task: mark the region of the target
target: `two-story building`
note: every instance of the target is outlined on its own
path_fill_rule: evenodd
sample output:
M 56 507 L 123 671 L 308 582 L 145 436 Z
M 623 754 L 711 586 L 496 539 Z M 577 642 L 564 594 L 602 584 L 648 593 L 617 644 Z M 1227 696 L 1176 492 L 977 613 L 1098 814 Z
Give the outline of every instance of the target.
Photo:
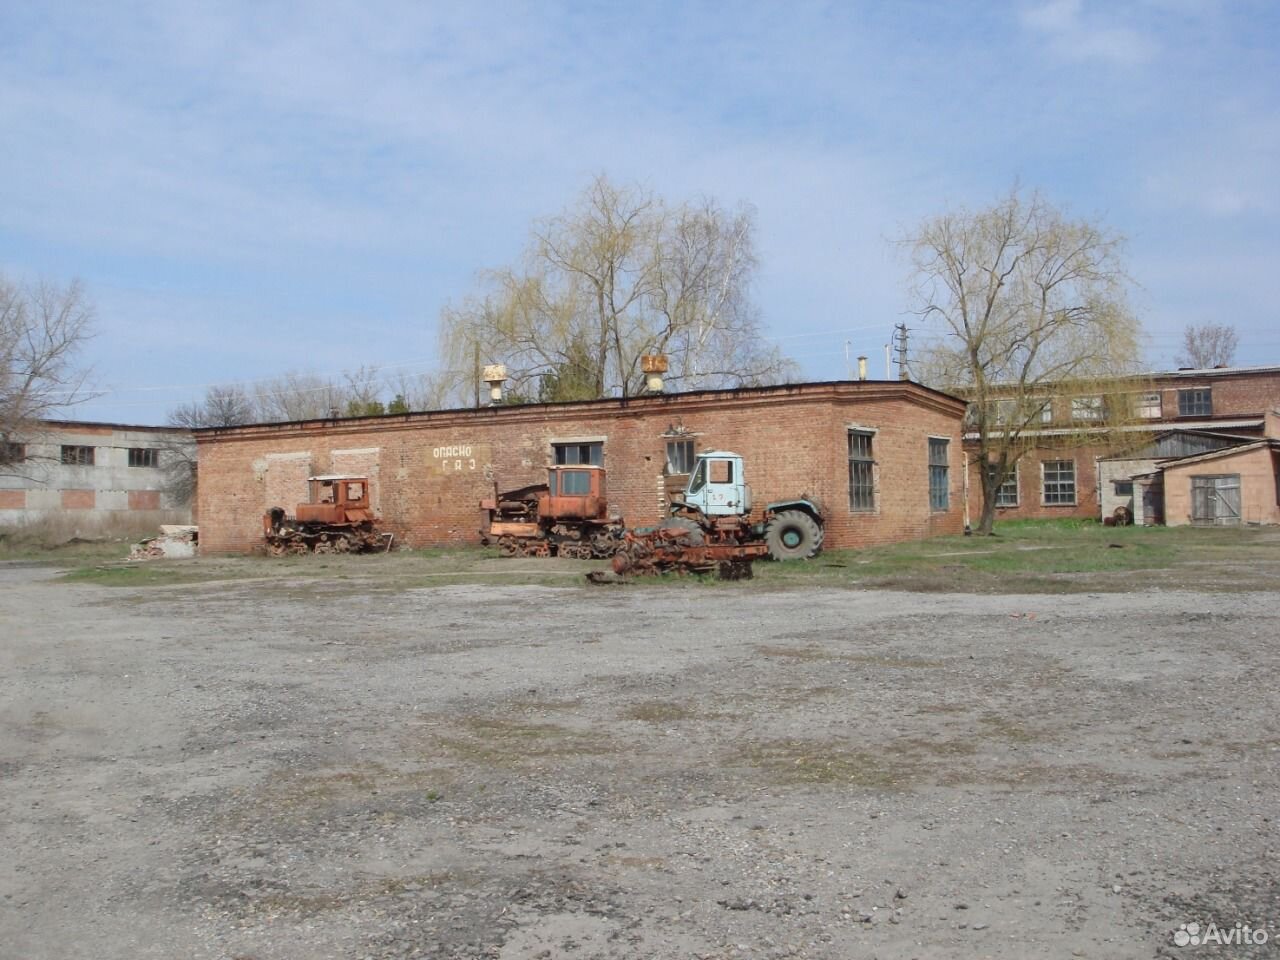
M 131 536 L 154 530 L 159 524 L 184 524 L 192 522 L 192 505 L 177 503 L 167 494 L 164 468 L 167 457 L 191 457 L 195 446 L 188 429 L 70 421 L 44 420 L 21 433 L 5 437 L 0 452 L 0 529 L 42 530 L 55 539 L 70 537 Z
M 1121 505 L 1144 517 L 1140 490 L 1135 504 L 1134 480 L 1155 471 L 1157 462 L 1265 438 L 1268 412 L 1280 406 L 1280 366 L 1165 371 L 1144 377 L 1143 388 L 1126 397 L 1130 415 L 1122 425 L 1108 427 L 1104 404 L 1115 399 L 1062 387 L 1046 390 L 1038 422 L 1022 434 L 1032 445 L 997 493 L 997 521 L 1004 519 L 1111 516 Z M 976 448 L 970 435 L 965 445 L 971 456 L 970 511 L 975 518 L 982 511 L 978 464 L 971 459 Z M 1146 485 L 1148 522 L 1166 512 L 1152 501 L 1153 487 Z

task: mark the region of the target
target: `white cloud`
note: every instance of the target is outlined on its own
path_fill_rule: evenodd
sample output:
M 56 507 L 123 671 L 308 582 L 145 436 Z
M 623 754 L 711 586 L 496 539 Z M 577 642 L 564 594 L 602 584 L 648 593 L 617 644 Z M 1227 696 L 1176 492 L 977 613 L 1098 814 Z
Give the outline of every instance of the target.
M 1157 52 L 1156 42 L 1147 34 L 1119 24 L 1103 22 L 1101 15 L 1086 15 L 1081 0 L 1049 0 L 1045 3 L 1022 10 L 1019 18 L 1024 27 L 1043 38 L 1056 55 L 1069 61 L 1100 61 L 1121 66 L 1136 66 L 1151 60 Z

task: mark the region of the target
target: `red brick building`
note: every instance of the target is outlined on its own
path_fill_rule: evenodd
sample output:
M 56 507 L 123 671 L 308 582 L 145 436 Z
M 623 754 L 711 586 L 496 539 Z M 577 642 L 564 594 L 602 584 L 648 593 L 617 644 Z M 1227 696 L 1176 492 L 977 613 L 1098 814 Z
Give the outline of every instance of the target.
M 1280 366 L 1173 371 L 1151 375 L 1150 387 L 1132 398 L 1139 422 L 1114 430 L 1097 429 L 1097 443 L 1088 443 L 1089 419 L 1101 410 L 1102 397 L 1050 391 L 1041 427 L 1023 434 L 1036 439 L 1038 446 L 1020 459 L 1015 475 L 1004 484 L 997 500 L 997 520 L 1066 517 L 1098 518 L 1102 512 L 1103 492 L 1100 488 L 1098 463 L 1101 458 L 1123 456 L 1126 450 L 1147 446 L 1153 434 L 1172 429 L 1215 432 L 1262 438 L 1266 411 L 1280 405 Z M 981 514 L 982 500 L 977 463 L 970 464 L 969 507 L 974 520 Z
M 851 381 L 673 394 L 556 404 L 536 404 L 197 430 L 199 472 L 198 504 L 203 552 L 250 552 L 262 543 L 262 514 L 273 505 L 289 508 L 306 500 L 306 477 L 325 473 L 369 476 L 372 507 L 397 541 L 411 546 L 478 541 L 480 500 L 494 492 L 543 481 L 551 463 L 600 462 L 607 470 L 610 505 L 632 526 L 652 523 L 663 515 L 672 477 L 688 470 L 695 452 L 717 449 L 743 454 L 755 503 L 806 495 L 823 506 L 828 547 L 851 547 L 961 532 L 963 525 L 964 481 L 961 433 L 965 404 L 961 400 L 907 381 Z

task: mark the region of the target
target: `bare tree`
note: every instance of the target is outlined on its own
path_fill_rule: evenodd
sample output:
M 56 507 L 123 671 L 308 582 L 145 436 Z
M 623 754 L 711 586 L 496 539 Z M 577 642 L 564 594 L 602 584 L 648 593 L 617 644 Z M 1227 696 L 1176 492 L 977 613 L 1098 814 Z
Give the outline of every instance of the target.
M 255 422 L 254 406 L 244 390 L 237 386 L 213 386 L 208 388 L 202 400 L 181 405 L 170 412 L 168 420 L 171 425 L 191 429 L 238 426 Z M 197 482 L 197 459 L 195 445 L 190 439 L 170 439 L 164 444 L 161 465 L 165 492 L 176 504 L 187 505 L 193 500 Z
M 388 411 L 394 413 L 438 409 L 459 405 L 465 405 L 467 401 L 460 396 L 464 381 L 461 377 L 450 375 L 446 372 L 410 374 L 402 372 L 389 380 L 389 388 L 392 398 L 388 405 Z M 474 380 L 470 375 L 466 381 L 474 385 Z
M 1070 220 L 1036 193 L 1025 196 L 1015 187 L 1007 197 L 988 209 L 945 214 L 925 221 L 902 241 L 910 252 L 914 278 L 912 292 L 916 313 L 939 334 L 917 364 L 917 377 L 966 397 L 972 402 L 968 429 L 975 442 L 973 458 L 978 464 L 984 504 L 977 532 L 990 535 L 994 522 L 996 494 L 1022 455 L 1040 442 L 1036 436 L 1053 396 L 1072 396 L 1071 421 L 1094 437 L 1103 435 L 1101 428 L 1132 416 L 1128 399 L 1139 386 L 1131 379 L 1138 367 L 1139 325 L 1127 305 L 1128 276 L 1122 260 L 1122 238 L 1087 220 Z
M 1184 331 L 1182 352 L 1174 359 L 1178 366 L 1199 369 L 1208 369 L 1219 366 L 1227 366 L 1232 363 L 1238 346 L 1238 336 L 1234 327 L 1224 324 L 1205 323 L 1201 325 L 1189 324 Z
M 347 416 L 376 416 L 386 412 L 386 406 L 380 397 L 385 391 L 385 385 L 378 367 L 371 365 L 362 365 L 355 370 L 344 372 L 345 387 L 344 385 L 345 403 L 343 409 Z
M 477 362 L 505 362 L 514 394 L 557 401 L 637 394 L 643 387 L 640 357 L 651 352 L 670 356 L 669 384 L 692 388 L 778 382 L 792 371 L 778 351 L 761 343 L 758 317 L 748 296 L 755 265 L 753 214 L 746 207 L 730 214 L 711 200 L 673 207 L 638 186 L 619 187 L 599 175 L 571 210 L 537 225 L 520 267 L 491 270 L 481 274 L 482 293 L 442 312 L 442 346 L 451 372 L 458 381 L 469 382 Z
M 170 412 L 168 420 L 171 425 L 196 429 L 208 427 L 220 427 L 237 426 L 256 422 L 253 404 L 243 389 L 237 386 L 213 386 L 208 388 L 203 400 L 181 405 Z
M 12 283 L 0 274 L 0 474 L 21 474 L 25 458 L 17 455 L 41 419 L 52 417 L 93 396 L 85 387 L 89 369 L 77 363 L 77 354 L 92 335 L 94 311 L 78 279 L 63 285 L 43 280 L 28 284 Z
M 331 380 L 317 375 L 291 371 L 283 375 L 257 385 L 254 396 L 257 422 L 278 422 L 328 418 L 333 416 L 335 409 L 340 415 L 345 408 L 348 397 L 347 389 Z

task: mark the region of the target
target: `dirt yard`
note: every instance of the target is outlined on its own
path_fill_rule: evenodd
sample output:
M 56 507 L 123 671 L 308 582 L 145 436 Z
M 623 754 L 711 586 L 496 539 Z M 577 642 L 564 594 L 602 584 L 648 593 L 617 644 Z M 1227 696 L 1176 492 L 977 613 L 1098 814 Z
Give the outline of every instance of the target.
M 1164 587 L 1126 593 L 1009 596 L 895 592 L 770 584 L 585 587 L 552 560 L 530 569 L 531 583 L 405 585 L 382 576 L 376 558 L 346 558 L 311 576 L 252 560 L 223 581 L 224 566 L 193 560 L 182 583 L 120 587 L 64 580 L 53 568 L 0 564 L 0 957 L 33 960 L 172 958 L 856 958 L 1277 956 L 1280 934 L 1280 589 L 1223 594 Z M 1178 948 L 1172 939 L 1183 923 L 1266 929 L 1266 945 Z

